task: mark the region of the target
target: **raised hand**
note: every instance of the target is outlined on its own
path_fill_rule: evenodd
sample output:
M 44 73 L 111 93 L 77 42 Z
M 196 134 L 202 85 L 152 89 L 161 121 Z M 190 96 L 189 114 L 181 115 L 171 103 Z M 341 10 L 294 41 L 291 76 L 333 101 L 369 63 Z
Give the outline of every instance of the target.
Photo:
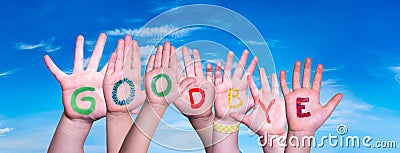
M 253 106 L 254 102 L 252 98 L 248 99 L 247 88 L 248 87 L 247 80 L 247 76 L 252 75 L 257 64 L 257 57 L 254 58 L 249 66 L 246 71 L 244 75 L 243 74 L 244 67 L 246 63 L 249 53 L 246 49 L 242 55 L 239 62 L 236 67 L 234 73 L 231 77 L 232 64 L 234 53 L 229 51 L 227 58 L 224 70 L 223 80 L 222 78 L 221 69 L 221 63 L 217 63 L 217 64 L 214 76 L 214 83 L 216 87 L 216 94 L 217 94 L 214 105 L 215 111 L 215 119 L 229 124 L 238 122 L 232 118 L 229 114 L 235 112 L 244 114 Z
M 177 108 L 186 116 L 190 119 L 193 118 L 203 118 L 212 116 L 212 104 L 215 97 L 215 89 L 212 83 L 212 68 L 210 64 L 207 65 L 207 78 L 204 77 L 200 56 L 198 50 L 193 50 L 194 62 L 192 59 L 187 47 L 186 46 L 182 48 L 182 52 L 184 60 L 186 75 L 186 77 L 192 77 L 196 79 L 196 83 L 191 85 L 186 89 L 178 100 L 174 103 Z M 183 75 L 180 76 L 183 78 Z
M 132 41 L 132 36 L 126 35 L 125 40 L 119 40 L 116 50 L 110 58 L 105 78 L 103 83 L 104 91 L 107 107 L 106 127 L 107 131 L 107 153 L 115 153 L 119 151 L 124 139 L 132 124 L 131 112 L 136 113 L 138 107 L 144 103 L 146 97 L 145 92 L 141 90 L 141 68 L 140 53 L 138 45 L 136 41 Z
M 301 62 L 297 61 L 294 67 L 292 82 L 292 93 L 289 89 L 286 82 L 286 76 L 285 71 L 281 71 L 281 77 L 280 75 L 281 85 L 282 90 L 286 103 L 286 110 L 288 121 L 289 131 L 305 131 L 314 134 L 316 130 L 322 126 L 322 125 L 329 117 L 341 100 L 343 96 L 342 94 L 336 94 L 324 107 L 320 103 L 320 90 L 322 78 L 323 67 L 320 63 L 317 67 L 313 82 L 310 88 L 311 63 L 311 59 L 307 58 L 305 62 L 303 76 L 302 86 L 300 86 L 300 70 Z
M 49 153 L 68 152 L 84 153 L 84 143 L 94 121 L 98 120 L 106 115 L 106 107 L 103 92 L 103 81 L 107 65 L 98 73 L 98 67 L 102 54 L 106 40 L 106 34 L 100 34 L 86 70 L 84 70 L 84 59 L 83 52 L 84 40 L 83 36 L 78 36 L 76 42 L 74 66 L 72 75 L 67 75 L 64 73 L 56 66 L 48 55 L 44 56 L 44 61 L 51 72 L 56 78 L 60 84 L 62 89 L 62 99 L 64 107 L 64 111 L 53 137 L 48 150 Z
M 116 50 L 110 58 L 103 84 L 105 97 L 107 106 L 107 112 L 119 112 L 136 111 L 138 107 L 142 105 L 146 97 L 145 92 L 141 88 L 141 67 L 140 52 L 137 41 L 132 41 L 132 37 L 130 35 L 126 35 L 125 40 L 119 40 Z
M 251 76 L 248 76 L 248 81 L 252 95 L 255 101 L 254 108 L 251 114 L 247 115 L 238 113 L 232 113 L 231 116 L 238 121 L 242 122 L 254 132 L 260 136 L 273 135 L 285 135 L 286 131 L 286 123 L 285 104 L 284 99 L 280 97 L 279 92 L 279 87 L 277 78 L 276 74 L 271 74 L 272 82 L 272 90 L 270 87 L 264 68 L 260 68 L 259 71 L 260 80 L 262 87 L 261 91 L 258 89 L 254 81 Z
M 166 107 L 177 100 L 182 92 L 185 91 L 188 86 L 197 81 L 193 78 L 186 78 L 178 81 L 178 74 L 180 70 L 180 65 L 176 53 L 170 50 L 175 51 L 174 47 L 170 46 L 170 42 L 165 42 L 163 46 L 158 46 L 155 57 L 154 55 L 150 55 L 149 61 L 147 65 L 145 77 L 145 84 L 146 92 L 149 101 L 153 106 L 157 106 Z
M 60 84 L 62 89 L 62 96 L 64 108 L 64 115 L 70 119 L 76 120 L 80 120 L 90 122 L 97 120 L 105 116 L 106 112 L 106 108 L 104 99 L 102 83 L 106 71 L 105 67 L 99 72 L 97 72 L 99 64 L 102 54 L 106 40 L 106 35 L 101 33 L 98 39 L 94 50 L 90 59 L 86 70 L 84 70 L 84 59 L 83 52 L 84 40 L 83 36 L 78 36 L 76 42 L 74 66 L 72 75 L 67 75 L 63 72 L 56 66 L 47 54 L 44 58 L 45 62 L 48 68 L 51 72 L 56 78 Z

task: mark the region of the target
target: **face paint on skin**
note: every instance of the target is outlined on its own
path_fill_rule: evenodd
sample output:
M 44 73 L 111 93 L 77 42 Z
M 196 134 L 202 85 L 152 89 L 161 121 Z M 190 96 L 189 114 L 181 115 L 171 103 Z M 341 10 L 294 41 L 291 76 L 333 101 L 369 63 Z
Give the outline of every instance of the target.
M 239 89 L 235 88 L 230 88 L 228 91 L 228 108 L 238 108 L 243 105 L 243 101 L 239 96 Z M 233 105 L 231 105 L 231 101 L 233 97 L 234 98 L 240 101 L 238 102 L 240 103 Z M 231 93 L 234 92 L 234 94 Z
M 132 101 L 133 101 L 135 94 L 135 86 L 133 82 L 127 78 L 124 78 L 115 83 L 112 92 L 112 98 L 115 103 L 116 104 L 122 106 L 128 104 Z M 130 92 L 128 98 L 120 101 L 117 94 L 118 89 L 123 83 L 127 83 L 128 84 L 130 88 Z
M 275 99 L 272 99 L 268 106 L 269 107 L 265 107 L 265 106 L 260 100 L 259 103 L 260 105 L 264 112 L 265 112 L 267 123 L 271 123 L 269 116 L 269 115 L 271 111 L 271 109 L 274 103 L 275 103 Z
M 78 95 L 83 92 L 88 91 L 95 91 L 95 88 L 91 87 L 82 87 L 80 88 L 75 90 L 73 94 L 72 93 L 71 101 L 71 105 L 73 110 L 78 113 L 82 115 L 88 115 L 92 113 L 95 109 L 96 103 L 95 99 L 92 97 L 82 97 L 81 100 L 84 101 L 90 101 L 91 103 L 89 108 L 85 109 L 79 108 L 77 105 L 76 101 L 77 95 Z
M 298 117 L 300 118 L 307 117 L 311 116 L 311 113 L 310 112 L 304 113 L 302 113 L 302 109 L 305 109 L 305 105 L 302 105 L 302 103 L 304 103 L 309 102 L 309 98 L 302 98 L 298 97 L 296 100 L 297 116 Z
M 151 86 L 153 93 L 155 93 L 156 96 L 161 97 L 165 97 L 170 91 L 172 87 L 171 87 L 172 85 L 171 80 L 169 76 L 165 74 L 159 74 L 153 78 Z M 168 84 L 166 89 L 162 92 L 157 92 L 156 85 L 157 80 L 161 79 L 159 78 L 165 78 L 167 80 L 167 84 Z
M 189 94 L 190 98 L 191 107 L 195 109 L 200 108 L 203 104 L 205 100 L 205 94 L 204 90 L 203 90 L 199 88 L 193 88 L 189 90 Z M 201 95 L 201 99 L 196 105 L 194 102 L 193 93 L 195 92 L 199 92 Z

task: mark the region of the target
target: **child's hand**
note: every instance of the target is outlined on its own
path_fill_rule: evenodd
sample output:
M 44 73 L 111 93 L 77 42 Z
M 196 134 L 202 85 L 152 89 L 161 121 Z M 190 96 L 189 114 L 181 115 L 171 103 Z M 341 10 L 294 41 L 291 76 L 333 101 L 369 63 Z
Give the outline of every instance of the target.
M 67 75 L 60 70 L 53 62 L 50 57 L 46 55 L 44 58 L 46 64 L 48 68 L 51 72 L 56 78 L 59 82 L 62 88 L 62 96 L 64 108 L 64 115 L 68 118 L 74 120 L 81 120 L 86 121 L 90 123 L 101 118 L 105 116 L 106 112 L 106 108 L 104 100 L 103 90 L 102 86 L 104 75 L 107 69 L 103 68 L 101 72 L 97 72 L 99 63 L 102 56 L 103 49 L 106 41 L 106 34 L 100 34 L 96 45 L 86 70 L 84 70 L 84 59 L 83 52 L 84 40 L 83 36 L 78 36 L 76 43 L 75 56 L 73 74 L 71 75 Z
M 169 104 L 175 102 L 179 98 L 181 93 L 186 90 L 187 87 L 196 82 L 196 79 L 192 78 L 186 78 L 178 82 L 178 76 L 180 67 L 178 59 L 176 54 L 171 52 L 171 47 L 175 51 L 174 47 L 170 46 L 169 42 L 165 42 L 164 46 L 160 46 L 157 48 L 156 55 L 151 55 L 148 62 L 146 70 L 145 79 L 145 88 L 148 99 L 150 103 L 153 106 L 166 108 Z
M 118 112 L 137 111 L 137 108 L 142 105 L 146 97 L 145 92 L 141 88 L 141 68 L 140 51 L 138 45 L 136 41 L 132 41 L 132 37 L 130 35 L 126 35 L 125 40 L 119 40 L 116 50 L 110 58 L 106 74 L 103 82 L 104 92 L 105 97 L 107 106 L 107 111 L 111 113 L 114 112 Z
M 241 58 L 235 69 L 233 76 L 231 78 L 231 73 L 233 57 L 234 56 L 232 52 L 229 52 L 227 58 L 224 71 L 224 76 L 222 80 L 221 67 L 221 63 L 217 63 L 214 78 L 214 83 L 216 87 L 216 94 L 217 94 L 214 106 L 215 108 L 215 115 L 216 120 L 222 121 L 229 124 L 238 123 L 228 114 L 235 112 L 244 114 L 253 106 L 254 102 L 252 98 L 248 99 L 247 88 L 248 87 L 247 80 L 247 76 L 252 75 L 256 66 L 257 62 L 257 57 L 254 58 L 249 66 L 246 71 L 244 75 L 243 74 L 244 67 L 246 63 L 249 53 L 246 49 L 243 53 Z
M 197 50 L 193 50 L 194 62 L 192 59 L 187 47 L 186 46 L 182 48 L 182 52 L 184 60 L 186 75 L 186 77 L 193 77 L 196 79 L 196 83 L 191 85 L 186 89 L 178 100 L 174 103 L 177 108 L 186 116 L 191 119 L 192 118 L 201 118 L 210 117 L 212 114 L 212 109 L 211 111 L 213 101 L 215 98 L 215 89 L 212 83 L 212 68 L 210 64 L 207 65 L 207 80 L 204 76 L 203 72 L 202 65 L 199 53 Z M 184 77 L 181 74 L 180 78 Z
M 286 76 L 285 71 L 281 71 L 281 77 L 280 75 L 281 85 L 282 90 L 286 103 L 286 111 L 288 120 L 289 132 L 305 132 L 310 135 L 313 135 L 317 129 L 321 127 L 323 123 L 327 120 L 333 111 L 339 103 L 343 96 L 342 94 L 336 94 L 325 106 L 321 106 L 320 101 L 320 90 L 322 78 L 322 74 L 323 68 L 321 64 L 318 65 L 311 88 L 310 87 L 311 59 L 307 58 L 305 63 L 303 75 L 302 88 L 300 85 L 300 70 L 301 62 L 296 62 L 294 67 L 292 84 L 293 84 L 292 91 L 291 93 L 288 87 L 286 81 Z
M 242 122 L 254 132 L 261 136 L 266 136 L 266 134 L 273 135 L 285 135 L 286 131 L 286 123 L 285 104 L 283 98 L 280 97 L 279 92 L 279 87 L 277 78 L 276 74 L 271 74 L 272 82 L 272 89 L 271 89 L 264 69 L 260 67 L 259 73 L 262 89 L 258 90 L 256 85 L 253 80 L 251 76 L 248 76 L 248 81 L 252 95 L 255 101 L 254 108 L 252 113 L 248 115 L 236 113 L 232 113 L 231 116 L 238 121 Z

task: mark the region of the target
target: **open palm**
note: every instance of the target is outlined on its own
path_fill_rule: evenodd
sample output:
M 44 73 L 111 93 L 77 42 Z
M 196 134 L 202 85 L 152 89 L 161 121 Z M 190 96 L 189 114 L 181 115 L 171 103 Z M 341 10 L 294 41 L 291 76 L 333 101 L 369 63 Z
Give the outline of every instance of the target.
M 255 101 L 254 108 L 251 114 L 248 115 L 236 113 L 231 114 L 236 120 L 242 122 L 254 132 L 261 136 L 265 136 L 267 133 L 273 135 L 281 135 L 286 133 L 286 123 L 285 104 L 283 98 L 280 97 L 279 92 L 279 87 L 276 74 L 272 74 L 272 89 L 271 89 L 264 69 L 260 67 L 259 72 L 262 89 L 258 90 L 257 86 L 251 76 L 248 76 L 248 81 L 252 95 Z
M 83 36 L 78 36 L 76 42 L 75 56 L 73 74 L 71 75 L 67 75 L 58 68 L 53 62 L 50 57 L 46 55 L 44 58 L 46 64 L 49 69 L 59 82 L 61 86 L 62 90 L 62 96 L 64 108 L 64 113 L 68 118 L 82 120 L 91 122 L 99 119 L 105 116 L 106 112 L 105 102 L 104 100 L 102 84 L 106 69 L 104 68 L 99 72 L 97 72 L 99 63 L 101 58 L 104 47 L 106 40 L 106 34 L 100 34 L 96 45 L 86 70 L 84 70 L 84 59 L 83 52 L 84 40 Z
M 132 37 L 128 34 L 124 40 L 119 40 L 116 50 L 110 58 L 106 74 L 103 82 L 105 99 L 106 99 L 107 109 L 108 112 L 125 112 L 130 111 L 136 113 L 139 106 L 142 105 L 146 97 L 145 92 L 141 88 L 141 66 L 140 53 L 138 45 L 136 41 L 132 41 Z
M 327 120 L 333 111 L 339 103 L 343 96 L 342 94 L 336 94 L 324 107 L 320 103 L 320 90 L 322 78 L 322 73 L 323 69 L 321 64 L 318 65 L 311 88 L 310 87 L 311 63 L 311 59 L 307 58 L 305 63 L 303 75 L 302 87 L 300 87 L 300 68 L 301 64 L 298 60 L 295 64 L 293 72 L 292 86 L 292 93 L 289 89 L 286 82 L 286 75 L 285 71 L 281 71 L 281 86 L 282 90 L 286 103 L 286 110 L 288 121 L 289 131 L 305 131 L 313 133 Z
M 257 58 L 255 57 L 246 71 L 244 75 L 243 74 L 244 67 L 246 63 L 249 53 L 246 49 L 242 55 L 240 60 L 235 69 L 233 76 L 231 78 L 231 73 L 233 57 L 233 53 L 229 51 L 227 58 L 224 70 L 224 75 L 222 80 L 221 68 L 221 64 L 217 62 L 214 78 L 214 82 L 217 96 L 216 97 L 214 106 L 217 119 L 230 122 L 236 122 L 229 114 L 233 112 L 245 114 L 253 105 L 254 101 L 248 98 L 247 89 L 248 86 L 247 81 L 247 76 L 252 75 L 256 66 L 257 62 Z
M 181 112 L 187 117 L 192 118 L 198 118 L 207 117 L 212 115 L 212 104 L 215 98 L 215 89 L 212 83 L 212 68 L 210 64 L 207 65 L 207 80 L 204 76 L 202 65 L 200 57 L 198 50 L 193 50 L 194 62 L 192 59 L 187 47 L 186 46 L 182 48 L 182 53 L 184 58 L 185 70 L 187 77 L 193 77 L 196 79 L 196 83 L 193 84 L 186 89 L 178 100 L 174 103 L 177 108 Z M 184 77 L 181 75 L 181 79 Z M 196 92 L 198 94 L 192 94 Z

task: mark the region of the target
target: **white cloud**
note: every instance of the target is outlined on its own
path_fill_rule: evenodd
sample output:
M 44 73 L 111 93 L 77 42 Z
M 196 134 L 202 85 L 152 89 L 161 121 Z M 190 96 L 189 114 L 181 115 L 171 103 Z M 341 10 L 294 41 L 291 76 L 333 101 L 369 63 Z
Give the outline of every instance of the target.
M 0 77 L 4 76 L 8 76 L 11 75 L 17 71 L 18 71 L 18 69 L 14 69 L 12 70 L 11 70 L 3 72 L 0 73 Z
M 129 34 L 133 36 L 144 37 L 162 37 L 166 36 L 170 33 L 174 38 L 181 37 L 187 35 L 192 31 L 197 30 L 202 28 L 198 27 L 194 27 L 184 28 L 181 29 L 177 27 L 170 25 L 162 25 L 164 26 L 154 27 L 146 27 L 139 29 L 125 29 L 125 28 L 106 31 L 106 34 L 112 36 L 119 36 Z
M 0 130 L 0 136 L 13 130 L 13 128 L 7 128 L 9 127 L 1 129 Z
M 39 43 L 35 44 L 21 43 L 23 42 L 16 43 L 16 48 L 19 50 L 26 50 L 41 49 L 48 53 L 56 51 L 61 49 L 61 47 L 59 46 L 55 46 L 53 45 L 54 41 L 54 37 L 46 41 L 42 41 Z

